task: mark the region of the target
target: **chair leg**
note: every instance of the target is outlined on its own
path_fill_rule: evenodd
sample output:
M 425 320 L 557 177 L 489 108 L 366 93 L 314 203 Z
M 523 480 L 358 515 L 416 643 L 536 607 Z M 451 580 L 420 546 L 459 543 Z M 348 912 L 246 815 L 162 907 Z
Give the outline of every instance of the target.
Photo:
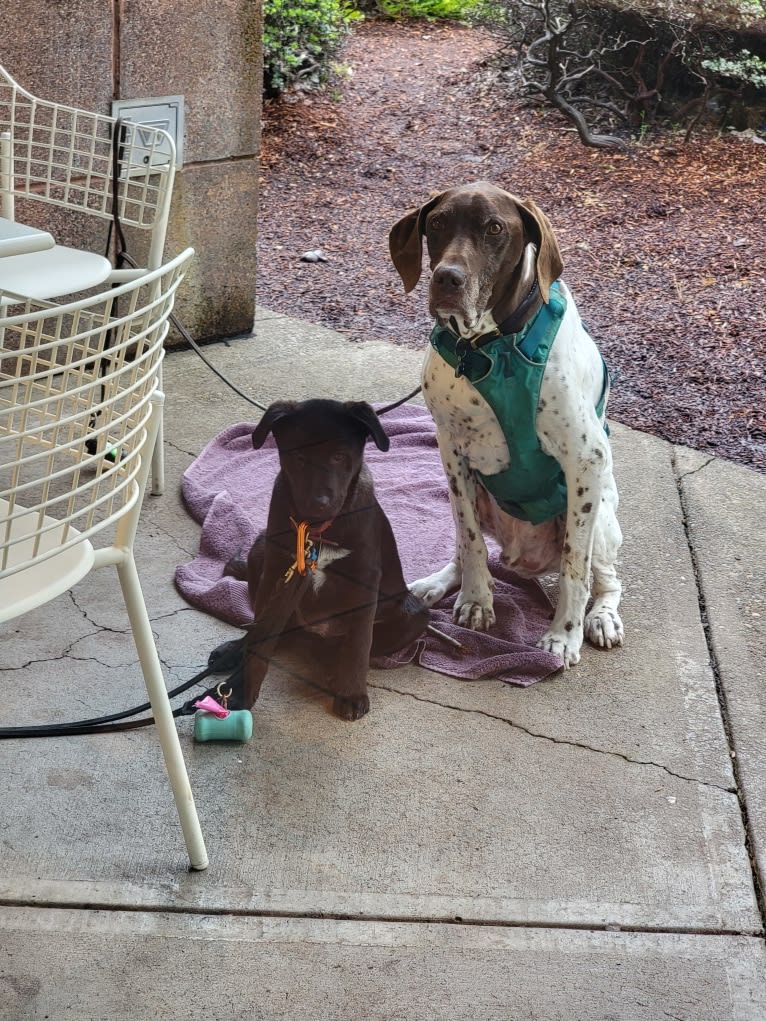
M 157 431 L 157 437 L 152 451 L 151 470 L 151 491 L 153 495 L 163 495 L 165 490 L 164 451 L 164 425 L 163 408 L 161 406 L 154 411 L 158 418 Z M 160 366 L 158 374 L 158 389 L 162 391 L 162 366 Z
M 164 459 L 164 432 L 162 420 L 160 420 L 156 442 L 152 456 L 152 462 L 151 491 L 153 495 L 163 495 L 165 490 Z
M 133 555 L 129 553 L 124 561 L 117 566 L 119 577 L 155 723 L 192 868 L 200 871 L 208 867 L 208 857 L 169 700 Z

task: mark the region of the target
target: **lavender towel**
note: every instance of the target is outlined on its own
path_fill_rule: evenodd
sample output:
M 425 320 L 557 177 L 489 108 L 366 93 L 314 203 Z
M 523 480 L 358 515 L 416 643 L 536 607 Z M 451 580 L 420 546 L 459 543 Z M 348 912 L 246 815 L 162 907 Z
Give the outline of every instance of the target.
M 183 474 L 182 495 L 189 513 L 202 527 L 199 555 L 191 562 L 176 568 L 176 587 L 189 603 L 231 624 L 242 625 L 253 619 L 246 584 L 222 575 L 225 562 L 237 552 L 247 553 L 257 533 L 265 526 L 273 482 L 278 470 L 278 456 L 271 436 L 262 450 L 253 450 L 250 437 L 255 424 L 239 423 L 215 437 Z M 412 660 L 431 670 L 464 679 L 494 678 L 525 687 L 562 668 L 562 659 L 535 647 L 551 620 L 551 605 L 539 584 L 513 576 L 500 562 L 497 547 L 490 543 L 490 568 L 495 581 L 495 610 L 498 621 L 491 633 L 478 633 L 453 624 L 451 612 L 455 594 L 440 602 L 432 611 L 432 624 L 460 641 L 467 651 L 460 653 L 430 633 L 394 657 L 374 661 L 375 667 L 393 667 Z M 436 443 L 433 422 L 426 409 L 409 404 L 386 414 L 383 421 L 392 446 L 385 454 L 369 442 L 365 456 L 374 478 L 378 500 L 389 518 L 395 534 L 406 579 L 411 581 L 443 567 L 453 553 L 454 529 L 443 470 Z

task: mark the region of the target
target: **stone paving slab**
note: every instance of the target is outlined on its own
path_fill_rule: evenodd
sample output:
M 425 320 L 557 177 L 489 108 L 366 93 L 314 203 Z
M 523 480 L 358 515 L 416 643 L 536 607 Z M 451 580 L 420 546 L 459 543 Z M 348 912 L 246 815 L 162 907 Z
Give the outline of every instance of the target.
M 766 889 L 766 476 L 686 448 L 676 448 L 676 462 L 703 601 L 737 767 L 737 776 L 746 808 L 762 889 Z
M 0 749 L 5 784 L 3 900 L 60 903 L 195 907 L 206 910 L 267 910 L 409 919 L 447 919 L 742 931 L 758 929 L 736 799 L 730 792 L 570 743 L 539 738 L 479 711 L 466 711 L 377 688 L 370 716 L 353 728 L 329 715 L 325 696 L 296 682 L 295 670 L 271 675 L 256 712 L 253 740 L 247 746 L 192 745 L 188 720 L 180 725 L 212 865 L 205 875 L 181 875 L 183 853 L 152 732 L 5 744 Z M 442 690 L 446 704 L 455 681 L 445 678 Z
M 395 1021 L 416 1018 L 426 1021 L 602 1021 L 606 1019 L 701 1021 L 760 1021 L 766 1014 L 765 956 L 763 944 L 756 939 L 447 925 L 345 922 L 317 919 L 251 918 L 152 913 L 7 909 L 0 917 L 0 1020 L 15 1021 L 74 1018 L 78 1021 L 129 1021 L 159 1017 L 201 1021 L 284 1019 Z

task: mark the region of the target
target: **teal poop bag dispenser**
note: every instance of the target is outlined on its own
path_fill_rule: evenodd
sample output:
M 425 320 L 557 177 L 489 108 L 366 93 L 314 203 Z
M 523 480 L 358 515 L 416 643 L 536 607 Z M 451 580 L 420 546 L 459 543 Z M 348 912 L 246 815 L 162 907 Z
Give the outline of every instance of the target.
M 245 742 L 251 739 L 253 726 L 252 713 L 248 710 L 228 710 L 226 703 L 230 690 L 224 691 L 221 684 L 216 692 L 220 702 L 208 694 L 193 704 L 197 709 L 194 721 L 194 739 L 199 742 L 218 741 L 234 741 Z

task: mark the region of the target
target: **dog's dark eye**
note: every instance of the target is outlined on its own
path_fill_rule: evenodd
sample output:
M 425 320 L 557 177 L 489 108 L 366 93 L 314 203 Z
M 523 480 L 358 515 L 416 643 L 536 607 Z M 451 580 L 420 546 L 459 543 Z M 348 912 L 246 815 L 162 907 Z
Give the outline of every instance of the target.
M 502 233 L 503 229 L 502 224 L 498 221 L 492 220 L 489 224 L 487 230 L 489 234 L 494 235 L 498 235 Z
M 343 451 L 335 451 L 331 457 L 331 461 L 336 464 L 344 464 L 347 460 L 347 454 Z
M 428 225 L 429 229 L 432 229 L 438 231 L 442 229 L 444 225 L 444 221 L 442 217 L 437 215 L 430 219 Z

